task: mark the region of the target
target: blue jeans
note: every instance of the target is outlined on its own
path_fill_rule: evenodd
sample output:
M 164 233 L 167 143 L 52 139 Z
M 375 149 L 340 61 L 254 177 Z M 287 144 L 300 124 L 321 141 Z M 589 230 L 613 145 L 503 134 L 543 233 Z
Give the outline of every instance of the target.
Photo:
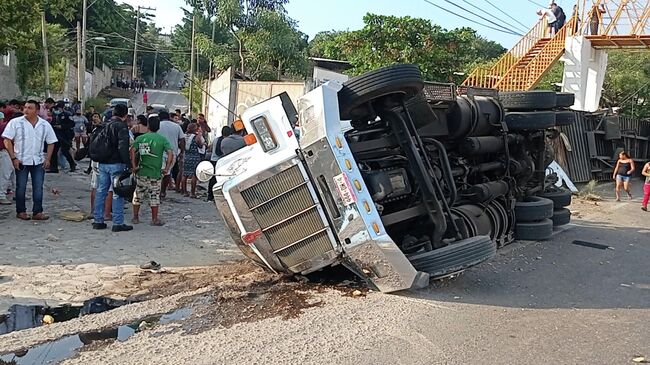
M 26 206 L 25 199 L 28 175 L 31 175 L 32 182 L 33 204 L 33 214 L 37 214 L 43 212 L 43 208 L 42 204 L 43 198 L 43 187 L 45 171 L 42 164 L 37 165 L 23 165 L 21 169 L 16 170 L 16 213 L 26 213 Z
M 99 163 L 98 183 L 97 188 L 95 202 L 93 209 L 94 223 L 104 223 L 104 206 L 113 177 L 120 174 L 126 169 L 126 165 L 122 163 L 109 164 Z M 124 223 L 124 199 L 116 194 L 113 194 L 112 209 L 112 220 L 114 225 L 120 225 Z

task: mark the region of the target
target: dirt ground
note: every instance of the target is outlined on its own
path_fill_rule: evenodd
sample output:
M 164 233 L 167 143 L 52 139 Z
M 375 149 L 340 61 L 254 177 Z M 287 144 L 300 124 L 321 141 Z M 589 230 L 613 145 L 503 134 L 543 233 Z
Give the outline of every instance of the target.
M 626 364 L 650 355 L 650 336 L 646 335 L 650 317 L 650 274 L 647 263 L 650 252 L 648 221 L 650 214 L 640 211 L 640 184 L 635 185 L 635 200 L 614 203 L 612 187 L 605 183 L 594 192 L 603 196 L 603 201 L 575 199 L 571 206 L 573 221 L 546 242 L 517 242 L 500 251 L 494 259 L 451 279 L 434 282 L 427 288 L 388 295 L 369 291 L 355 282 L 316 284 L 267 273 L 240 258 L 223 232 L 213 207 L 206 203 L 192 212 L 193 221 L 210 222 L 211 227 L 192 235 L 182 227 L 184 220 L 167 213 L 173 223 L 164 228 L 190 235 L 188 241 L 178 242 L 177 236 L 157 238 L 163 254 L 127 257 L 106 253 L 108 247 L 146 246 L 153 227 L 136 227 L 135 234 L 109 237 L 96 252 L 86 244 L 68 243 L 76 237 L 88 236 L 86 222 L 71 237 L 57 232 L 68 232 L 75 223 L 56 219 L 43 225 L 62 237 L 49 245 L 59 245 L 52 260 L 66 252 L 71 263 L 57 264 L 42 257 L 44 264 L 14 257 L 2 257 L 21 264 L 0 266 L 0 296 L 8 303 L 38 301 L 75 303 L 97 296 L 138 299 L 143 301 L 71 320 L 0 335 L 0 359 L 23 364 L 43 346 L 86 334 L 119 328 L 108 339 L 84 345 L 60 358 L 61 364 L 237 364 L 241 363 L 304 364 L 336 363 L 341 364 L 549 364 Z M 162 273 L 140 271 L 134 264 L 153 257 L 181 265 L 166 265 Z M 7 217 L 0 224 L 14 232 L 25 231 Z M 192 266 L 186 263 L 203 254 L 202 263 L 213 259 L 212 265 Z M 169 202 L 169 209 L 182 209 L 193 201 Z M 163 322 L 160 317 L 181 311 L 184 316 Z M 127 324 L 135 328 L 128 337 L 120 335 Z M 205 237 L 215 237 L 211 244 L 204 243 Z M 579 245 L 576 241 L 591 243 L 594 247 Z M 25 232 L 41 238 L 45 233 L 39 230 L 38 234 Z M 12 252 L 3 240 L 4 252 Z

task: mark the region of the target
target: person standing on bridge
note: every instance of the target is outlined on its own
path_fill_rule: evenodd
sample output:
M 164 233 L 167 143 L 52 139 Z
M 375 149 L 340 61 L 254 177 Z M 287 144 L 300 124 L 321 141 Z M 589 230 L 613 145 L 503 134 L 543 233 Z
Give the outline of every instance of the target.
M 148 104 L 148 95 L 147 91 L 144 91 L 143 96 L 143 102 L 146 107 Z
M 559 6 L 554 2 L 552 2 L 550 6 L 557 20 L 554 29 L 556 35 L 564 25 L 566 21 L 566 16 L 562 8 Z
M 546 8 L 548 9 L 541 9 L 537 11 L 537 15 L 539 15 L 542 20 L 545 16 L 547 20 L 547 24 L 548 34 L 544 34 L 544 37 L 552 37 L 554 33 L 555 27 L 557 20 L 553 12 L 550 8 Z
M 605 10 L 604 4 L 599 5 L 594 5 L 589 13 L 590 25 L 590 31 L 591 35 L 598 35 L 599 31 L 600 24 L 602 23 L 602 14 L 606 13 L 606 8 Z

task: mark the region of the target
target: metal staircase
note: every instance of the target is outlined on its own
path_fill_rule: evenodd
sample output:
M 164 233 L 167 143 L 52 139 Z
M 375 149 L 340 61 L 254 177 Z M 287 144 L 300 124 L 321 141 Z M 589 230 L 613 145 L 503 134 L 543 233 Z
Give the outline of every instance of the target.
M 563 54 L 567 33 L 575 30 L 576 18 L 572 18 L 552 37 L 548 36 L 547 25 L 545 19 L 540 20 L 522 40 L 506 54 L 491 68 L 478 68 L 463 82 L 463 86 L 470 86 L 492 88 L 504 91 L 521 90 L 529 90 L 533 88 L 550 68 Z
M 650 9 L 649 0 L 600 0 L 592 1 L 580 0 L 577 5 L 581 10 L 568 19 L 565 25 L 553 37 L 549 37 L 546 20 L 542 19 L 508 52 L 490 67 L 477 67 L 461 85 L 497 89 L 503 91 L 528 90 L 533 89 L 545 74 L 564 53 L 568 37 L 583 36 L 591 42 L 592 47 L 596 49 L 619 48 L 650 49 L 649 27 Z

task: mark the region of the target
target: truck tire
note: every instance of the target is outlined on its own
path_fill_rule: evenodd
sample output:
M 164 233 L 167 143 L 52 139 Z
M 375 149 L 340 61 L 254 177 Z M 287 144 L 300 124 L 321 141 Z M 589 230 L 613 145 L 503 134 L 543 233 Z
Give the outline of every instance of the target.
M 410 262 L 412 263 L 416 270 L 429 273 L 431 278 L 440 278 L 466 269 L 494 257 L 496 253 L 496 244 L 487 236 L 476 236 L 461 240 L 444 247 L 430 251 L 413 255 L 409 257 Z
M 499 94 L 499 97 L 502 105 L 505 109 L 522 111 L 527 110 L 546 110 L 556 108 L 556 93 L 551 91 L 518 91 L 516 92 L 503 92 Z
M 554 210 L 553 215 L 551 219 L 553 222 L 553 226 L 561 226 L 570 223 L 571 215 L 571 213 L 569 209 L 565 208 L 562 208 Z
M 570 205 L 572 200 L 572 194 L 570 191 L 563 189 L 555 189 L 557 190 L 548 191 L 537 194 L 540 197 L 548 199 L 552 201 L 555 210 L 566 207 Z
M 513 131 L 530 130 L 541 130 L 555 127 L 556 113 L 552 111 L 537 111 L 535 112 L 509 112 L 505 114 L 505 121 L 508 129 Z
M 576 121 L 576 115 L 574 111 L 560 111 L 556 112 L 556 120 L 555 125 L 558 126 L 566 126 L 573 125 Z
M 551 218 L 553 214 L 553 201 L 545 198 L 535 196 L 531 196 L 525 198 L 521 201 L 515 203 L 515 216 L 516 222 L 533 222 Z
M 398 64 L 374 70 L 353 78 L 344 83 L 342 88 L 338 93 L 340 116 L 342 120 L 354 120 L 366 117 L 372 117 L 369 109 L 366 104 L 371 101 L 380 97 L 391 94 L 404 94 L 412 96 L 418 93 L 423 89 L 424 83 L 419 69 L 417 65 L 407 64 Z
M 573 93 L 567 92 L 560 92 L 556 93 L 556 107 L 561 108 L 567 108 L 573 106 L 575 103 L 575 96 Z
M 516 224 L 515 229 L 515 238 L 518 240 L 527 240 L 534 241 L 547 240 L 552 237 L 553 229 L 553 221 L 550 219 L 545 219 L 535 222 L 521 222 Z

